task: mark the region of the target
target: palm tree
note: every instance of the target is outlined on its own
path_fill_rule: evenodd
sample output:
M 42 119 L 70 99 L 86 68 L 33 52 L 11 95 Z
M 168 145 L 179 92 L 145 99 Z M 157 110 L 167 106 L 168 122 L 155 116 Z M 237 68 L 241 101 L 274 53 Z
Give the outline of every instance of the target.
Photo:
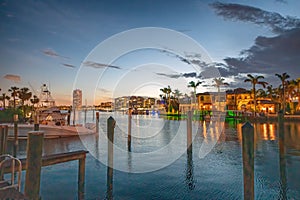
M 31 98 L 32 94 L 33 93 L 29 92 L 29 89 L 25 87 L 23 89 L 22 87 L 19 91 L 19 95 L 18 96 L 21 101 L 23 112 L 24 117 L 25 115 L 25 104 L 24 106 L 25 101 L 29 100 Z
M 39 99 L 35 94 L 31 100 L 30 98 L 30 102 L 34 105 L 32 106 L 35 107 L 35 104 L 39 103 Z
M 291 77 L 286 73 L 282 73 L 284 74 L 275 74 L 275 76 L 277 76 L 281 81 L 282 88 L 282 92 L 281 96 L 283 101 L 282 104 L 283 113 L 285 114 L 285 112 L 286 108 L 285 110 L 286 104 L 285 106 L 286 100 L 286 92 L 285 94 L 286 86 L 286 80 Z
M 256 104 L 257 106 L 256 97 L 256 85 L 258 84 L 263 86 L 264 89 L 268 83 L 263 81 L 259 81 L 259 79 L 264 79 L 264 76 L 258 75 L 260 76 L 253 76 L 250 74 L 247 75 L 248 78 L 243 81 L 246 82 L 250 82 L 252 85 L 252 89 L 254 104 L 254 116 L 256 116 Z
M 183 94 L 177 89 L 175 89 L 173 93 L 175 98 L 179 100 L 179 99 Z
M 267 86 L 266 90 L 267 89 L 266 91 L 267 97 L 271 99 L 272 100 L 276 99 L 275 98 L 275 90 L 272 85 L 268 85 L 270 86 Z
M 196 91 L 197 87 L 203 82 L 197 81 L 198 82 L 190 81 L 188 85 L 188 87 L 192 87 L 193 88 L 194 98 L 194 103 L 196 103 Z
M 162 91 L 164 94 L 164 98 L 166 101 L 166 110 L 168 111 L 170 99 L 170 95 L 172 91 L 172 89 L 170 87 L 169 85 L 167 88 L 163 88 L 159 90 Z
M 11 91 L 11 96 L 13 99 L 13 107 L 15 111 L 16 105 L 16 98 L 18 97 L 19 89 L 18 87 L 14 86 L 13 86 L 9 89 L 8 90 L 10 93 Z
M 223 86 L 228 86 L 229 84 L 225 82 L 224 83 L 225 79 L 223 78 L 214 78 L 213 80 L 215 83 L 213 86 L 217 87 L 218 93 L 220 93 L 220 87 Z
M 5 110 L 6 104 L 6 100 L 9 100 L 11 98 L 5 94 L 7 93 L 2 93 L 2 95 L 1 99 L 3 103 L 3 107 Z
M 266 91 L 262 89 L 258 89 L 256 92 L 256 96 L 262 98 L 264 98 L 268 96 Z

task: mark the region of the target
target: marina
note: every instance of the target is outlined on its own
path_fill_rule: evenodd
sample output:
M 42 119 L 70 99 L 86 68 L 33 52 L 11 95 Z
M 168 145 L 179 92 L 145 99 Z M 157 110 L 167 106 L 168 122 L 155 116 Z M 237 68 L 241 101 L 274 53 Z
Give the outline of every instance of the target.
M 241 149 L 241 123 L 229 122 L 224 123 L 224 130 L 218 138 L 215 132 L 206 131 L 206 122 L 192 121 L 193 141 L 191 154 L 181 150 L 186 148 L 186 135 L 185 130 L 186 120 L 169 120 L 162 118 L 152 118 L 148 116 L 133 116 L 133 135 L 139 134 L 139 137 L 132 137 L 132 152 L 151 153 L 154 149 L 159 149 L 169 143 L 177 136 L 181 139 L 178 147 L 170 151 L 170 157 L 180 155 L 171 164 L 160 169 L 144 173 L 130 173 L 140 168 L 147 169 L 152 164 L 151 160 L 140 162 L 134 154 L 122 154 L 116 151 L 113 165 L 120 169 L 114 169 L 112 195 L 116 199 L 139 199 L 144 198 L 173 199 L 177 198 L 182 199 L 186 198 L 193 199 L 241 199 L 243 195 L 243 181 Z M 300 128 L 298 123 L 292 122 L 284 122 L 284 151 L 279 151 L 278 123 L 254 123 L 254 134 L 255 164 L 254 168 L 255 178 L 255 199 L 281 199 L 285 196 L 290 199 L 297 199 L 299 195 L 299 176 L 298 169 L 300 165 L 300 148 L 298 144 Z M 44 155 L 48 155 L 85 149 L 89 151 L 86 158 L 85 199 L 103 199 L 108 198 L 107 183 L 107 167 L 102 162 L 100 157 L 107 159 L 106 122 L 110 114 L 116 118 L 115 143 L 118 148 L 126 149 L 127 137 L 123 132 L 128 117 L 124 115 L 113 115 L 113 113 L 100 113 L 100 128 L 99 135 L 89 135 L 78 137 L 44 139 Z M 77 199 L 77 185 L 76 178 L 69 178 L 76 176 L 78 167 L 76 162 L 68 162 L 42 168 L 41 181 L 41 195 L 43 199 Z M 209 153 L 203 158 L 199 158 L 200 147 L 211 139 L 216 139 L 217 143 Z M 24 157 L 26 149 L 26 140 L 19 140 L 18 157 Z M 160 129 L 150 131 L 157 133 L 149 137 L 145 138 L 147 126 L 155 124 Z M 9 141 L 9 151 L 13 149 Z M 164 162 L 158 158 L 157 162 Z M 59 185 L 64 185 L 63 190 Z M 162 159 L 166 155 L 160 155 Z M 49 184 L 54 182 L 58 184 Z

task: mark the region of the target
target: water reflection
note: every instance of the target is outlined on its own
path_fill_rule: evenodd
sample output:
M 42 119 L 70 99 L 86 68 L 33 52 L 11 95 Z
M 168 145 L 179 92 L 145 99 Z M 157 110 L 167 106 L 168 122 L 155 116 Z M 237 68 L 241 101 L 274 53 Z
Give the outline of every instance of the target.
M 193 152 L 192 147 L 187 149 L 187 157 L 186 170 L 186 174 L 185 179 L 186 185 L 189 190 L 193 190 L 195 188 L 194 173 L 193 156 Z
M 171 199 L 197 199 L 200 193 L 204 199 L 243 199 L 243 193 L 242 184 L 243 180 L 241 156 L 241 128 L 243 124 L 233 122 L 224 124 L 224 134 L 217 123 L 210 122 L 193 122 L 193 127 L 198 133 L 195 138 L 191 151 L 184 150 L 182 156 L 169 166 L 154 172 L 130 175 L 124 172 L 114 171 L 105 166 L 88 154 L 86 169 L 86 199 L 118 198 L 125 199 L 148 199 L 156 197 Z M 255 130 L 255 199 L 299 199 L 300 193 L 299 171 L 300 165 L 300 123 L 290 122 L 284 122 L 284 134 L 280 134 L 278 123 L 254 123 Z M 71 197 L 76 193 L 76 188 L 71 188 L 75 183 L 68 184 L 76 180 L 69 178 L 77 175 L 77 162 L 68 164 L 57 165 L 47 168 L 43 168 L 42 197 L 46 199 L 76 199 Z M 133 150 L 139 152 L 149 152 L 154 149 L 158 149 L 167 144 L 174 138 L 180 124 L 186 121 L 174 121 L 163 119 L 158 119 L 157 124 L 163 124 L 162 129 L 159 134 L 146 140 L 134 138 Z M 62 153 L 68 151 L 73 151 L 85 148 L 78 137 L 71 138 L 45 139 L 44 154 Z M 103 144 L 104 136 L 100 134 L 81 138 L 94 149 L 96 158 L 107 157 L 107 144 Z M 127 152 L 122 158 L 115 154 L 115 161 L 117 165 L 121 163 L 127 167 L 129 172 L 134 171 L 139 159 Z M 203 159 L 199 159 L 198 153 L 203 143 L 207 143 L 212 140 L 219 140 L 217 146 Z M 116 129 L 115 141 L 120 148 L 127 149 L 127 136 Z M 61 183 L 65 183 L 63 195 L 51 191 L 59 191 L 57 184 L 47 184 L 56 181 L 53 175 L 59 175 Z M 18 156 L 25 157 L 26 149 L 26 140 L 20 140 L 18 148 Z M 185 131 L 178 146 L 186 147 L 186 133 Z M 106 122 L 107 116 L 102 116 L 101 128 L 106 132 Z M 147 118 L 139 118 L 136 122 L 142 125 Z M 11 141 L 9 149 L 13 150 L 13 145 Z M 219 138 L 220 135 L 225 138 L 221 142 Z M 148 167 L 149 163 L 145 162 L 144 167 Z M 130 183 L 130 189 L 124 187 Z M 177 151 L 177 147 L 171 150 L 172 152 Z M 75 169 L 73 175 L 70 168 Z M 170 188 L 176 188 L 176 190 L 169 191 Z M 221 144 L 222 150 L 218 150 Z M 184 126 L 181 130 L 186 130 Z
M 287 199 L 287 194 L 286 196 L 287 190 L 287 183 L 286 172 L 286 168 L 285 149 L 285 129 L 284 124 L 283 122 L 279 122 L 278 125 L 279 143 L 278 141 L 279 149 L 279 160 L 280 178 L 280 187 L 279 198 L 285 200 Z M 286 130 L 289 130 L 289 126 L 288 126 Z

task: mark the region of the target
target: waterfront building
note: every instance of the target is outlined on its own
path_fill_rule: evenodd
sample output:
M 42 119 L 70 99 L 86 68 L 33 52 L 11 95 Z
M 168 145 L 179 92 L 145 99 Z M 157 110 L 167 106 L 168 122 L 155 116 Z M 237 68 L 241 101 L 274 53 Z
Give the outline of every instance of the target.
M 149 110 L 154 109 L 154 108 L 156 104 L 156 99 L 151 97 L 133 96 L 123 96 L 121 97 L 115 98 L 114 103 L 114 107 L 116 111 L 126 111 L 130 108 L 132 108 L 134 110 L 142 112 Z
M 236 88 L 238 89 L 230 90 L 226 91 L 226 100 L 227 110 L 234 110 L 249 111 L 253 111 L 254 109 L 254 101 L 252 95 L 250 91 L 243 88 Z M 257 106 L 256 108 L 258 112 L 269 113 L 276 113 L 277 103 L 273 101 L 269 98 L 257 98 L 256 103 L 257 101 Z
M 74 90 L 73 91 L 73 107 L 77 109 L 82 107 L 82 91 L 80 89 L 76 89 Z

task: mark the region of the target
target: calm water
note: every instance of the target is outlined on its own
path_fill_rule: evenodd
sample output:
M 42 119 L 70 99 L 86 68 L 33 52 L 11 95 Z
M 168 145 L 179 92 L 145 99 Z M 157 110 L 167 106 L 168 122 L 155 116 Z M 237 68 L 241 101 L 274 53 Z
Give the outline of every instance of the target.
M 142 116 L 133 116 L 132 145 L 132 152 L 145 155 L 146 159 L 140 157 L 133 154 L 124 153 L 127 147 L 127 116 L 113 115 L 117 122 L 115 130 L 115 144 L 120 151 L 115 150 L 114 165 L 120 170 L 113 170 L 113 199 L 243 199 L 243 182 L 241 144 L 241 124 L 230 122 L 225 122 L 223 131 L 218 132 L 215 128 L 207 123 L 193 122 L 193 139 L 192 153 L 186 153 L 186 121 L 168 120 L 156 117 Z M 254 124 L 255 134 L 255 193 L 256 199 L 283 199 L 285 195 L 289 199 L 300 199 L 300 123 L 285 122 L 284 148 L 281 163 L 276 123 L 261 123 Z M 101 113 L 100 122 L 101 126 L 99 136 L 94 135 L 82 138 L 77 137 L 57 139 L 48 139 L 44 141 L 44 154 L 50 154 L 78 150 L 87 149 L 92 153 L 87 155 L 86 164 L 85 195 L 86 199 L 105 199 L 107 195 L 107 167 L 101 162 L 106 162 L 107 157 L 106 124 L 106 119 L 114 113 Z M 77 183 L 78 161 L 65 163 L 42 168 L 41 195 L 43 199 L 77 199 Z M 203 145 L 215 140 L 219 140 L 204 158 L 199 159 L 199 151 Z M 26 157 L 26 141 L 21 140 L 18 153 L 19 157 Z M 169 160 L 176 160 L 163 168 L 154 171 L 150 170 Z M 152 172 L 144 173 L 129 173 L 132 172 L 140 172 L 141 168 Z M 89 112 L 87 122 L 93 121 Z M 149 157 L 154 151 L 159 153 Z M 167 151 L 159 151 L 166 148 Z M 168 157 L 164 154 L 168 151 Z M 286 191 L 281 188 L 287 187 Z M 173 142 L 174 145 L 167 146 Z

